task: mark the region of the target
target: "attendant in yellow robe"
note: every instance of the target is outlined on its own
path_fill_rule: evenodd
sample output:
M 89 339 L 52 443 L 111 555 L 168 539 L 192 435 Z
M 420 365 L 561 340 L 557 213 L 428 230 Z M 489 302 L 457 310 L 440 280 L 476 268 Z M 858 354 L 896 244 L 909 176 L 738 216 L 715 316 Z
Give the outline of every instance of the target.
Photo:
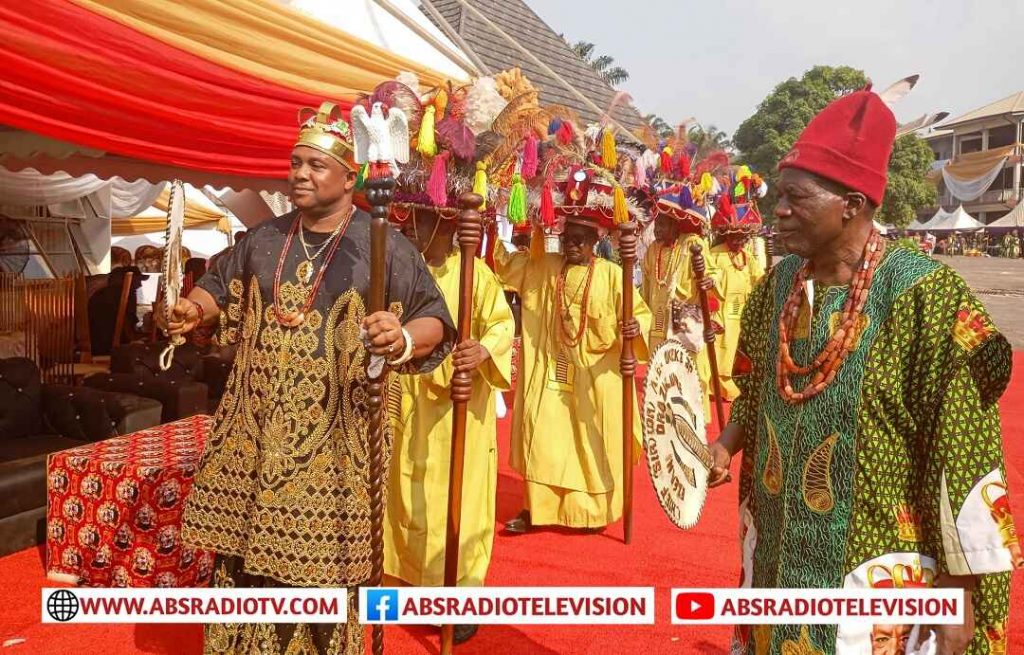
M 525 509 L 505 526 L 512 533 L 524 532 L 534 525 L 557 525 L 595 530 L 619 519 L 623 510 L 622 461 L 622 378 L 618 368 L 622 338 L 632 338 L 638 361 L 646 361 L 648 354 L 646 339 L 652 315 L 636 289 L 622 289 L 623 270 L 616 264 L 594 256 L 593 250 L 598 238 L 597 221 L 583 216 L 569 216 L 562 237 L 564 255 L 543 253 L 543 239 L 535 234 L 531 251 L 510 253 L 499 247 L 495 254 L 496 272 L 503 284 L 518 291 L 523 301 L 522 365 L 517 385 L 513 424 L 511 465 L 525 480 Z M 634 319 L 621 325 L 622 293 L 634 293 Z M 641 451 L 641 427 L 638 411 L 632 416 L 637 457 Z
M 510 386 L 514 321 L 501 284 L 483 261 L 475 259 L 471 338 L 459 344 L 451 356 L 430 374 L 401 376 L 401 407 L 397 413 L 392 411 L 395 427 L 385 525 L 385 573 L 413 586 L 439 586 L 443 585 L 453 408 L 449 386 L 455 370 L 473 370 L 472 394 L 468 406 L 464 467 L 458 586 L 483 585 L 490 561 L 494 533 L 497 472 L 496 394 Z M 418 208 L 406 225 L 406 234 L 422 252 L 452 316 L 458 316 L 461 255 L 452 245 L 456 226 L 455 218 L 439 218 L 438 212 Z
M 712 220 L 712 226 L 721 241 L 711 248 L 708 264 L 715 269 L 714 284 L 714 293 L 718 300 L 718 307 L 711 317 L 723 330 L 714 343 L 723 398 L 731 402 L 739 396 L 739 389 L 733 380 L 733 367 L 739 340 L 741 316 L 746 303 L 756 284 L 764 277 L 765 271 L 760 259 L 754 255 L 749 240 L 760 226 L 760 217 L 756 213 L 756 208 L 750 205 L 731 206 L 729 202 L 720 202 L 719 211 Z M 737 219 L 737 212 L 743 212 L 743 219 Z

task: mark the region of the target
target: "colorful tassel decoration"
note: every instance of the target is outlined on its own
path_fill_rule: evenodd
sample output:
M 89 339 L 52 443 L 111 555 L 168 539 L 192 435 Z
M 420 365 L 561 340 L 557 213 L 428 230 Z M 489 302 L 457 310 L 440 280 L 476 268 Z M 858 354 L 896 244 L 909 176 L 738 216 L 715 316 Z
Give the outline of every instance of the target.
M 538 139 L 535 133 L 531 130 L 527 136 L 524 145 L 521 172 L 524 179 L 531 179 L 536 175 L 539 161 L 538 152 Z
M 691 160 L 685 150 L 680 153 L 679 162 L 679 169 L 681 178 L 684 180 L 690 176 L 691 170 Z
M 604 128 L 602 136 L 602 146 L 601 153 L 602 163 L 604 167 L 610 170 L 614 170 L 618 164 L 616 146 L 613 131 L 608 128 Z
M 624 192 L 621 185 L 616 185 L 613 194 L 613 216 L 615 224 L 622 224 L 630 221 L 630 215 Z
M 548 136 L 552 136 L 556 134 L 560 128 L 562 124 L 562 119 L 554 118 L 549 121 L 548 130 Z
M 546 227 L 554 227 L 557 222 L 553 197 L 553 180 L 550 175 L 546 178 L 542 187 L 539 211 L 542 224 Z
M 673 169 L 672 160 L 672 149 L 666 146 L 661 152 L 660 157 L 660 164 L 661 172 L 671 175 Z
M 562 121 L 556 132 L 556 139 L 560 145 L 566 146 L 572 143 L 575 138 L 575 133 L 570 121 Z
M 360 168 L 357 174 L 356 183 L 356 189 L 363 189 L 369 172 L 369 163 L 364 163 Z
M 645 163 L 642 158 L 635 163 L 633 179 L 634 186 L 641 189 L 647 187 L 647 171 Z
M 473 192 L 481 196 L 484 200 L 480 207 L 480 210 L 485 209 L 487 204 L 488 186 L 486 167 L 485 162 L 476 162 L 476 171 L 474 175 L 473 188 Z
M 448 103 L 448 95 L 445 89 L 441 88 L 434 97 L 433 103 L 436 108 L 435 120 L 439 121 L 444 118 Z
M 712 177 L 710 173 L 706 172 L 701 176 L 700 184 L 700 188 L 702 195 L 706 195 L 712 192 L 714 188 L 715 184 L 714 178 Z
M 446 150 L 435 157 L 433 163 L 431 174 L 428 180 L 427 189 L 427 193 L 434 205 L 438 207 L 447 207 L 447 165 L 449 154 Z
M 527 215 L 527 192 L 521 176 L 518 173 L 513 175 L 511 191 L 508 203 L 506 214 L 510 223 L 514 225 L 525 222 Z
M 388 177 L 394 175 L 389 162 L 369 162 L 367 179 L 379 179 Z
M 679 204 L 682 209 L 694 209 L 696 206 L 694 199 L 689 186 L 683 186 L 679 195 Z
M 435 107 L 431 105 L 426 107 L 421 122 L 417 142 L 417 151 L 424 156 L 431 157 L 437 153 L 437 149 L 435 137 Z

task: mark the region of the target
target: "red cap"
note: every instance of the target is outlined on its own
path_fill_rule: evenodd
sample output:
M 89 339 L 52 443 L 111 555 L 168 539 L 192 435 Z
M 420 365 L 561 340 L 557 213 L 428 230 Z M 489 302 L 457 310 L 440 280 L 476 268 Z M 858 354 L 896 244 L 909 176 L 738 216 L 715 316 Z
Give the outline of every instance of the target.
M 779 163 L 778 170 L 790 167 L 798 168 L 824 177 L 863 194 L 876 205 L 880 205 L 885 191 L 889 159 L 895 138 L 897 123 L 893 114 L 878 95 L 869 88 L 836 99 L 811 120 L 787 155 Z

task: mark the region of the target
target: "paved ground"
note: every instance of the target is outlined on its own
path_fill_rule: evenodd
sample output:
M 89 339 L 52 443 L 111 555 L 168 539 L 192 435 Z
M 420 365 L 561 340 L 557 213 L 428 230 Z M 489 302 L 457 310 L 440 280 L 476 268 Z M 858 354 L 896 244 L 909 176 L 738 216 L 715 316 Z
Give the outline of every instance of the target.
M 996 325 L 1007 337 L 1015 350 L 1024 350 L 1024 259 L 989 258 L 956 256 L 944 257 L 936 258 L 957 269 L 973 289 L 977 292 L 991 314 Z

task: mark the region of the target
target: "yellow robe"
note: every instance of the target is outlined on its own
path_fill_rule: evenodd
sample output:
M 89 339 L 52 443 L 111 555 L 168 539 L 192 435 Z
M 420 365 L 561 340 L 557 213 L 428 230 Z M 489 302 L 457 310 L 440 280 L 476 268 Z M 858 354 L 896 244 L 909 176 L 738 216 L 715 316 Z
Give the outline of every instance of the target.
M 723 397 L 730 402 L 738 397 L 740 392 L 732 377 L 733 366 L 738 345 L 742 312 L 748 298 L 757 282 L 764 276 L 765 270 L 748 245 L 741 249 L 746 262 L 742 269 L 737 268 L 730 256 L 730 250 L 725 243 L 714 246 L 711 250 L 710 263 L 715 269 L 715 294 L 719 300 L 719 308 L 713 315 L 713 320 L 724 328 L 724 333 L 718 336 L 715 345 L 719 376 Z
M 450 384 L 454 371 L 450 356 L 430 374 L 401 376 L 401 408 L 399 416 L 393 416 L 395 426 L 385 523 L 385 573 L 415 586 L 439 586 L 443 584 L 453 405 L 450 396 Z M 496 393 L 511 386 L 511 347 L 515 324 L 500 283 L 482 260 L 475 259 L 472 335 L 491 355 L 474 374 L 471 399 L 468 403 L 458 582 L 460 586 L 482 585 L 490 562 L 494 533 L 497 472 Z M 440 267 L 429 267 L 453 317 L 457 317 L 461 256 L 456 252 Z
M 511 465 L 525 479 L 527 507 L 534 525 L 560 525 L 579 528 L 600 527 L 616 521 L 622 515 L 622 378 L 619 371 L 622 270 L 617 264 L 596 258 L 591 291 L 586 311 L 586 329 L 578 346 L 563 346 L 557 313 L 556 285 L 564 260 L 561 255 L 541 253 L 539 249 L 509 254 L 500 246 L 495 253 L 496 271 L 503 284 L 518 291 L 522 300 L 522 356 L 514 408 Z M 574 335 L 579 326 L 586 267 L 576 266 L 569 268 L 564 293 L 569 302 L 567 327 Z M 646 361 L 649 355 L 646 341 L 652 313 L 635 289 L 629 289 L 634 295 L 634 315 L 640 324 L 641 336 L 633 341 L 637 360 Z M 641 427 L 638 409 L 633 412 L 634 452 L 638 458 L 641 451 Z
M 676 300 L 699 307 L 700 303 L 698 286 L 694 277 L 690 248 L 692 244 L 697 243 L 701 245 L 705 260 L 706 268 L 705 275 L 714 278 L 716 274 L 710 256 L 708 244 L 704 238 L 696 234 L 687 234 L 680 237 L 681 245 L 686 255 L 678 271 L 675 279 L 674 296 Z M 711 387 L 710 389 L 711 371 L 707 350 L 705 347 L 696 353 L 695 360 L 698 376 L 704 390 L 704 414 L 706 423 L 710 423 L 712 418 L 710 400 Z

